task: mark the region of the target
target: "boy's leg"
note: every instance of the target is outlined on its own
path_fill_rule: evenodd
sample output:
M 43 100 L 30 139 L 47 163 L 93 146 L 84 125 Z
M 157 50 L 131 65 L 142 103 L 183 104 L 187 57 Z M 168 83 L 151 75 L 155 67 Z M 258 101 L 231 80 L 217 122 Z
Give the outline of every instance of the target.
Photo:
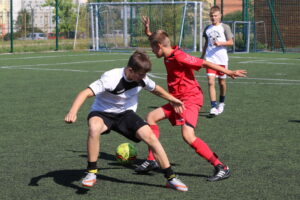
M 218 106 L 218 113 L 220 114 L 224 111 L 225 103 L 225 99 L 227 88 L 226 81 L 226 77 L 224 78 L 219 78 L 220 95 L 220 102 Z
M 100 150 L 100 135 L 107 130 L 107 128 L 103 121 L 100 117 L 93 117 L 91 118 L 90 118 L 88 123 L 89 127 L 87 143 L 88 159 L 87 173 L 86 177 L 82 180 L 82 184 L 85 186 L 92 187 L 96 182 L 96 173 L 98 172 L 97 163 L 98 158 Z
M 211 102 L 211 106 L 210 113 L 208 113 L 212 116 L 214 116 L 218 115 L 217 104 L 216 96 L 215 81 L 215 75 L 213 74 L 208 74 L 208 80 L 209 94 Z
M 147 122 L 149 125 L 152 131 L 155 135 L 158 139 L 160 135 L 160 133 L 159 128 L 157 124 L 157 122 L 165 118 L 164 112 L 162 108 L 157 108 L 149 113 L 147 116 Z M 145 173 L 155 169 L 159 168 L 159 167 L 156 161 L 151 148 L 149 146 L 148 149 L 148 153 L 147 160 L 145 161 L 134 170 L 138 173 Z
M 151 148 L 156 160 L 157 160 L 161 167 L 167 180 L 167 186 L 180 191 L 187 191 L 188 189 L 186 185 L 181 181 L 177 178 L 176 174 L 174 173 L 172 169 L 166 153 L 160 142 L 152 132 L 149 126 L 145 125 L 137 130 L 136 136 L 137 138 L 142 140 Z
M 205 142 L 198 137 L 195 136 L 194 128 L 190 126 L 186 125 L 182 125 L 182 135 L 186 143 L 187 143 L 193 148 L 194 148 L 196 153 L 205 159 L 209 162 L 214 166 L 216 170 L 215 174 L 211 177 L 208 178 L 209 181 L 215 181 L 224 179 L 229 177 L 230 175 L 230 171 L 228 167 L 221 162 L 220 161 L 217 156 L 210 148 Z M 222 173 L 219 168 L 222 168 Z

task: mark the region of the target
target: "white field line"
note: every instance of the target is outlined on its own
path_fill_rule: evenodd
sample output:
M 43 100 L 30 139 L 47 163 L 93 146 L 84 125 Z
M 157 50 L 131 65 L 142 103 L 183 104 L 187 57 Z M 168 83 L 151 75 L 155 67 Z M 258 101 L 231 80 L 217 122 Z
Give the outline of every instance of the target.
M 131 53 L 111 53 L 101 52 L 101 54 L 97 53 L 90 53 L 86 54 L 84 53 L 80 54 L 68 55 L 57 55 L 41 56 L 24 57 L 16 58 L 1 58 L 1 60 L 21 60 L 36 59 L 51 58 L 68 57 L 84 56 L 100 56 L 104 54 L 107 55 L 107 54 L 118 55 L 131 55 Z M 2 56 L 9 56 L 14 54 L 0 54 L 0 58 Z M 26 53 L 22 54 L 16 54 L 19 55 L 26 55 Z M 56 52 L 51 52 L 54 53 L 58 53 Z
M 300 61 L 300 56 L 299 59 L 295 58 L 263 58 L 265 60 L 273 60 L 271 61 L 276 60 L 284 60 L 291 61 L 289 60 L 293 61 L 291 60 L 296 61 Z M 233 56 L 228 57 L 231 59 L 231 58 L 236 59 L 255 59 L 259 60 L 262 59 L 262 57 L 245 57 Z
M 258 63 L 264 64 L 277 65 L 295 65 L 300 66 L 300 64 L 298 63 L 290 63 L 276 62 L 272 62 L 265 60 L 251 60 L 247 61 L 242 61 L 237 63 L 242 64 L 248 64 L 255 63 L 253 64 Z
M 237 78 L 237 80 L 241 80 L 242 79 L 247 80 L 245 79 L 252 80 L 268 81 L 277 81 L 292 82 L 299 82 L 300 84 L 300 80 L 283 79 L 278 79 L 262 78 L 252 78 L 246 77 L 244 78 Z M 162 75 L 165 77 L 167 76 L 167 74 L 151 73 L 151 77 L 161 79 L 167 79 L 159 76 Z M 201 77 L 202 79 L 203 77 L 206 78 L 206 76 L 202 76 L 196 75 L 197 78 Z M 229 80 L 231 80 L 231 78 L 226 79 Z M 236 82 L 235 80 L 234 82 Z
M 259 78 L 239 78 L 236 80 L 232 80 L 228 79 L 227 83 L 232 84 L 245 84 L 264 85 L 300 85 L 300 80 L 279 79 Z M 90 70 L 85 70 L 71 69 L 67 69 L 59 68 L 61 69 L 51 68 L 45 68 L 25 67 L 17 67 L 11 66 L 13 67 L 5 66 L 4 67 L 0 67 L 0 69 L 6 69 L 25 70 L 46 71 L 59 71 L 70 72 L 91 73 L 102 73 L 106 71 L 104 70 L 96 70 L 98 71 Z M 166 80 L 166 74 L 152 73 L 148 73 L 148 76 L 154 79 L 159 79 Z M 273 82 L 258 82 L 240 81 L 243 80 L 248 80 L 246 79 L 250 80 L 271 81 Z M 198 80 L 198 81 L 203 83 L 207 83 L 207 79 L 203 80 Z M 205 78 L 207 77 L 205 76 L 195 76 L 198 78 Z
M 19 69 L 27 67 L 44 66 L 51 66 L 66 65 L 77 64 L 92 63 L 109 62 L 113 62 L 117 61 L 128 60 L 128 58 L 124 59 L 120 59 L 106 60 L 101 60 L 85 61 L 71 62 L 61 63 L 57 63 L 41 64 L 25 65 L 6 66 L 0 66 L 0 68 L 4 69 L 7 68 L 7 69 L 10 68 L 19 68 Z M 32 69 L 34 69 L 33 67 Z

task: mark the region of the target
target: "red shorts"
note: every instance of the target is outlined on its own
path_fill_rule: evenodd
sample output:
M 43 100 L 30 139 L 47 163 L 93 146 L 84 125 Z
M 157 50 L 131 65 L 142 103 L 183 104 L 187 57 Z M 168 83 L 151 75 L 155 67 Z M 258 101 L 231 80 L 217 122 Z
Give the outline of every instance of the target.
M 180 115 L 176 113 L 171 104 L 165 104 L 162 108 L 167 119 L 168 118 L 170 122 L 173 126 L 175 126 L 187 124 L 193 126 L 195 129 L 198 121 L 198 117 L 200 110 L 202 106 L 192 103 L 190 103 L 184 102 L 185 109 L 181 115 L 180 113 Z
M 208 68 L 206 68 L 207 76 L 214 76 L 216 77 L 225 79 L 227 76 L 227 75 L 221 72 Z M 224 68 L 228 69 L 228 66 L 222 65 L 218 65 Z

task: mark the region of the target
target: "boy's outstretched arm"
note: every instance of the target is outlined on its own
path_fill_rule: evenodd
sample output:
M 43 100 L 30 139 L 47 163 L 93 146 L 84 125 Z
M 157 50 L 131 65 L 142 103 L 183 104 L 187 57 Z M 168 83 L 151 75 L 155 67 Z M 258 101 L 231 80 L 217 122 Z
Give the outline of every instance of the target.
M 149 17 L 145 16 L 142 16 L 142 22 L 145 28 L 145 33 L 148 37 L 152 35 L 152 32 L 150 30 L 150 21 Z
M 184 105 L 183 102 L 178 99 L 174 97 L 161 87 L 158 85 L 156 85 L 154 90 L 151 92 L 154 94 L 169 101 L 174 108 L 175 112 L 180 114 L 182 113 L 184 109 Z
M 203 60 L 203 62 L 202 66 L 206 68 L 210 68 L 214 70 L 222 72 L 228 75 L 229 76 L 233 79 L 235 79 L 237 77 L 246 77 L 247 71 L 245 70 L 234 70 L 234 71 L 226 69 L 227 68 L 220 67 L 220 66 L 215 64 L 208 61 Z
M 88 98 L 94 96 L 94 95 L 93 91 L 89 88 L 86 88 L 86 89 L 80 92 L 75 99 L 67 115 L 65 116 L 64 121 L 67 123 L 74 123 L 76 121 L 77 117 L 77 113 L 81 106 L 85 101 Z

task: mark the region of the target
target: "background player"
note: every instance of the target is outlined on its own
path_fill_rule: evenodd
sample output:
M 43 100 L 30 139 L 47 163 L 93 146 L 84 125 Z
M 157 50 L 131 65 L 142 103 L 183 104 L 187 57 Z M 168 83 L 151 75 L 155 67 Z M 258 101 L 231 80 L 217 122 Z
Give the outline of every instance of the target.
M 206 27 L 203 34 L 205 38 L 205 43 L 202 54 L 201 58 L 205 58 L 206 60 L 218 65 L 224 68 L 228 69 L 228 59 L 227 50 L 226 46 L 233 46 L 233 35 L 229 26 L 226 24 L 221 23 L 221 19 L 222 15 L 218 6 L 213 6 L 210 10 L 210 19 L 212 24 Z M 226 74 L 220 71 L 217 71 L 213 69 L 208 68 L 206 69 L 208 78 L 209 94 L 211 102 L 211 107 L 209 115 L 211 118 L 220 114 L 224 111 L 226 90 L 227 90 L 226 83 Z M 217 76 L 219 84 L 220 91 L 219 104 L 217 103 L 215 83 L 215 79 Z

